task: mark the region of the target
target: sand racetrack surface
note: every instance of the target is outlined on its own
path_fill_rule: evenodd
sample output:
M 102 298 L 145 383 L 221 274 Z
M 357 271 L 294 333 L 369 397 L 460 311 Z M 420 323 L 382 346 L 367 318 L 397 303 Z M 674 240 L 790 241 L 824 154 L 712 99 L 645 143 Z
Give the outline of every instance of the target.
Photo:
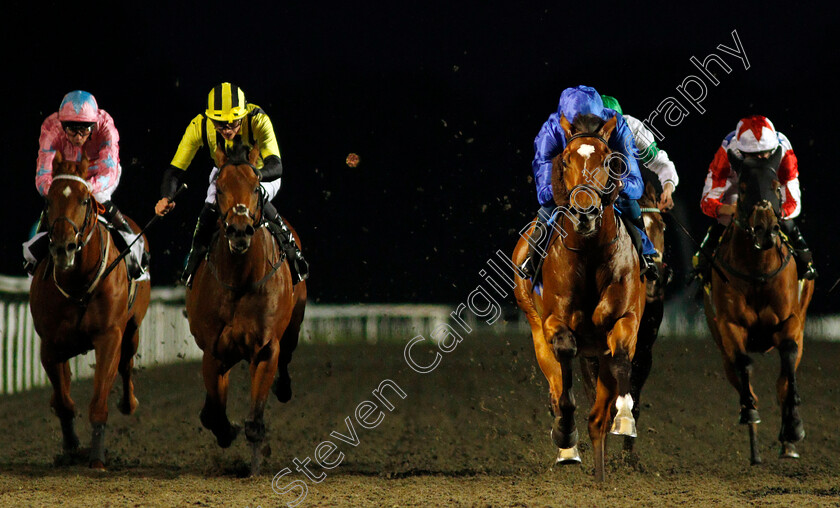
M 421 375 L 407 366 L 401 345 L 300 345 L 291 364 L 294 397 L 287 405 L 270 398 L 266 414 L 271 451 L 258 478 L 245 478 L 250 451 L 243 432 L 230 449 L 220 450 L 210 432 L 202 429 L 198 417 L 204 396 L 199 364 L 192 362 L 141 370 L 134 379 L 140 406 L 133 417 L 117 412 L 118 389 L 113 390 L 106 438 L 110 471 L 99 473 L 59 457 L 61 442 L 58 420 L 50 413 L 48 388 L 0 397 L 0 419 L 5 438 L 0 453 L 0 506 L 283 506 L 301 497 L 299 506 L 829 506 L 840 506 L 840 344 L 808 341 L 799 371 L 802 401 L 801 413 L 808 436 L 798 446 L 801 460 L 778 460 L 779 413 L 774 386 L 780 363 L 776 352 L 756 356 L 755 385 L 762 421 L 759 427 L 763 465 L 749 465 L 747 429 L 738 425 L 738 398 L 726 379 L 713 341 L 660 339 L 654 350 L 654 368 L 643 396 L 635 454 L 623 453 L 617 437 L 608 442 L 606 483 L 595 484 L 585 419 L 589 409 L 581 384 L 576 385 L 583 464 L 550 469 L 556 452 L 550 440 L 547 383 L 537 367 L 530 339 L 466 336 L 454 352 L 443 355 L 437 369 Z M 381 392 L 394 406 L 375 428 L 365 429 L 355 423 L 355 407 L 365 400 L 377 401 L 371 392 L 388 378 L 404 391 L 404 399 L 388 388 Z M 294 458 L 304 461 L 327 439 L 345 456 L 338 467 L 327 470 L 308 463 L 312 475 L 321 475 L 318 484 L 295 470 Z M 243 363 L 233 369 L 228 411 L 232 421 L 241 422 L 247 414 L 247 370 Z M 91 441 L 87 410 L 91 392 L 90 379 L 72 383 L 78 413 L 77 430 L 84 447 Z M 300 488 L 281 494 L 272 489 L 272 478 L 287 466 L 292 472 L 275 483 L 278 491 L 297 480 L 308 488 L 305 498 Z M 329 436 L 333 432 L 349 435 L 348 416 L 358 439 L 356 447 Z M 432 350 L 418 345 L 412 352 L 418 362 L 431 363 Z

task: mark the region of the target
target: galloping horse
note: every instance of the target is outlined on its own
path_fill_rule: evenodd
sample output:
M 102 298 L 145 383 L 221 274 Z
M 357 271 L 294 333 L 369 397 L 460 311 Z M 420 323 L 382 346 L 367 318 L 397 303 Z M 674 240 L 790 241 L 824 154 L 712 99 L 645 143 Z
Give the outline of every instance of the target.
M 646 301 L 639 328 L 635 354 L 632 363 L 630 393 L 634 401 L 632 412 L 635 419 L 639 418 L 641 405 L 640 398 L 642 389 L 652 368 L 652 349 L 658 335 L 664 312 L 665 288 L 669 281 L 671 272 L 666 266 L 663 260 L 659 258 L 656 262 L 660 277 L 653 281 L 646 281 Z M 642 216 L 647 234 L 657 251 L 664 254 L 665 250 L 665 232 L 666 226 L 658 206 L 657 188 L 650 180 L 646 183 L 644 195 L 638 201 L 642 211 Z M 633 451 L 635 439 L 627 436 L 624 442 L 624 450 Z M 643 175 L 647 178 L 650 171 L 643 171 Z
M 297 343 L 306 303 L 306 282 L 293 285 L 288 263 L 263 220 L 260 180 L 255 165 L 259 152 L 256 147 L 249 153 L 244 145 L 236 145 L 230 154 L 217 151 L 220 169 L 217 181 L 217 205 L 219 213 L 219 229 L 207 257 L 198 268 L 191 289 L 187 289 L 187 311 L 191 332 L 203 353 L 202 371 L 207 394 L 200 418 L 203 425 L 214 433 L 221 448 L 229 447 L 241 428 L 230 423 L 226 413 L 229 370 L 243 359 L 250 363 L 251 401 L 249 416 L 245 423 L 245 434 L 252 447 L 251 475 L 258 475 L 261 461 L 261 446 L 265 436 L 264 410 L 270 387 L 282 403 L 292 398 L 288 364 Z M 272 386 L 276 372 L 279 376 Z
M 593 401 L 588 427 L 594 450 L 595 476 L 599 482 L 605 479 L 604 457 L 607 428 L 613 419 L 612 433 L 635 436 L 635 422 L 631 412 L 633 401 L 629 394 L 631 367 L 636 345 L 636 336 L 645 301 L 644 286 L 640 278 L 638 257 L 627 232 L 621 225 L 612 205 L 619 191 L 619 181 L 603 168 L 610 152 L 606 144 L 616 124 L 615 118 L 606 122 L 593 115 L 579 115 L 573 126 L 562 116 L 561 123 L 568 141 L 565 150 L 553 160 L 552 173 L 553 195 L 560 211 L 543 266 L 543 287 L 541 295 L 532 292 L 532 283 L 515 270 L 515 295 L 530 324 L 538 363 L 549 383 L 551 408 L 555 418 L 551 431 L 553 442 L 559 449 L 557 463 L 581 462 L 577 447 L 578 435 L 574 421 L 575 401 L 572 391 L 572 363 L 575 356 L 580 355 L 587 393 Z M 513 255 L 514 266 L 519 266 L 528 251 L 527 238 L 519 239 Z
M 740 395 L 740 424 L 749 425 L 751 464 L 762 462 L 758 452 L 756 424 L 760 422 L 756 397 L 750 383 L 752 364 L 749 352 L 766 352 L 775 347 L 780 352 L 781 368 L 777 383 L 778 400 L 781 407 L 782 424 L 778 439 L 781 443 L 780 458 L 798 458 L 794 443 L 804 438 L 805 432 L 798 410 L 800 400 L 795 373 L 801 359 L 806 312 L 814 291 L 814 283 L 810 280 L 798 281 L 795 264 L 791 262 L 792 250 L 781 238 L 779 225 L 781 193 L 776 171 L 781 153 L 778 149 L 770 159 L 741 161 L 730 156 L 732 167 L 739 175 L 739 196 L 735 217 L 725 232 L 714 257 L 720 268 L 728 274 L 728 284 L 715 270 L 704 292 L 704 304 L 707 323 L 722 354 L 727 378 Z
M 123 393 L 118 408 L 124 414 L 132 414 L 139 404 L 133 393 L 131 373 L 139 339 L 139 327 L 149 305 L 151 283 L 147 280 L 136 282 L 129 280 L 125 263 L 117 264 L 111 272 L 104 274 L 106 267 L 115 260 L 119 253 L 105 226 L 97 220 L 97 203 L 92 197 L 86 179 L 89 163 L 86 159 L 77 163 L 62 160 L 61 154 L 57 152 L 53 166 L 53 182 L 46 197 L 47 217 L 49 224 L 50 256 L 39 264 L 32 280 L 30 291 L 30 306 L 35 328 L 41 340 L 41 360 L 54 390 L 50 403 L 61 423 L 64 451 L 75 452 L 80 443 L 74 428 L 75 405 L 70 395 L 71 374 L 68 359 L 91 350 L 95 350 L 94 392 L 89 411 L 92 433 L 90 452 L 90 468 L 105 469 L 104 431 L 108 415 L 107 399 L 118 371 L 123 379 Z M 140 230 L 132 220 L 125 217 L 135 232 Z

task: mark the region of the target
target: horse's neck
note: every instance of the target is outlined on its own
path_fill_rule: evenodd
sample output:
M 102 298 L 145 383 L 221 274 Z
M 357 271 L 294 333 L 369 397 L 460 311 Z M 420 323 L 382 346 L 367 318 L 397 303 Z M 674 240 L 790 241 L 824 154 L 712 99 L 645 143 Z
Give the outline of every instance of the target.
M 777 239 L 773 248 L 762 250 L 754 248 L 753 241 L 748 233 L 736 224 L 733 224 L 729 239 L 727 243 L 729 244 L 727 261 L 731 266 L 741 269 L 747 273 L 762 271 L 771 270 L 777 267 L 781 261 L 779 258 L 778 249 L 779 239 Z
M 601 224 L 596 235 L 588 238 L 584 238 L 575 231 L 574 226 L 569 220 L 565 221 L 560 225 L 566 234 L 565 238 L 560 238 L 556 243 L 564 245 L 558 247 L 564 250 L 585 250 L 584 254 L 606 251 L 612 247 L 618 233 L 615 212 L 613 206 L 608 206 L 603 211 L 601 217 Z M 586 257 L 585 261 L 590 258 Z M 561 235 L 558 231 L 557 235 Z
M 235 254 L 230 251 L 227 238 L 223 233 L 219 235 L 214 248 L 214 255 L 212 261 L 217 264 L 219 269 L 232 278 L 231 284 L 244 284 L 258 280 L 266 274 L 271 267 L 272 262 L 271 253 L 275 251 L 273 238 L 266 227 L 259 227 L 252 238 L 251 244 L 247 251 L 241 254 Z

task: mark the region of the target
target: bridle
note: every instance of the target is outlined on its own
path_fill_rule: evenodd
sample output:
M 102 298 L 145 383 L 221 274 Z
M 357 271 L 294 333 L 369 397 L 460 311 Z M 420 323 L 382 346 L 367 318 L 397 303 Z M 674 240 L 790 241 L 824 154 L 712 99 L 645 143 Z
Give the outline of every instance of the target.
M 600 197 L 600 205 L 598 211 L 598 216 L 601 217 L 606 207 L 611 206 L 616 198 L 612 195 L 616 190 L 606 191 L 588 183 L 583 183 L 574 186 L 569 192 L 569 201 L 578 191 L 589 191 Z M 608 149 L 607 141 L 601 136 L 595 133 L 577 133 L 567 140 L 567 148 L 572 141 L 581 138 L 592 138 L 598 140 Z M 615 217 L 617 227 L 615 236 L 610 242 L 600 247 L 607 247 L 615 243 L 619 237 L 620 221 Z M 561 236 L 561 244 L 568 250 L 575 252 L 581 252 L 585 249 L 572 247 L 566 244 L 565 237 Z M 565 157 L 561 157 L 561 162 L 564 172 L 569 167 L 566 162 Z M 609 177 L 604 188 L 616 178 L 607 170 Z M 561 230 L 565 219 L 565 214 L 564 213 L 560 224 Z
M 232 214 L 235 216 L 248 216 L 254 223 L 256 227 L 264 225 L 263 216 L 263 200 L 266 198 L 264 189 L 259 184 L 254 193 L 260 194 L 258 195 L 256 211 L 252 212 L 248 206 L 242 203 L 237 203 L 223 214 L 219 211 L 223 223 L 226 230 L 230 225 L 228 221 Z M 221 173 L 222 169 L 228 166 L 241 165 L 233 162 L 227 162 L 219 168 L 219 176 Z M 259 181 L 260 175 L 256 167 L 248 162 L 248 166 L 253 170 Z
M 91 227 L 86 237 L 82 239 L 84 232 L 88 229 L 93 213 L 92 201 L 89 194 L 85 204 L 86 209 L 82 225 L 79 227 L 69 217 L 63 216 L 57 218 L 50 224 L 49 233 L 50 243 L 52 243 L 52 237 L 55 226 L 59 221 L 67 221 L 74 230 L 74 242 L 76 246 L 76 252 L 80 251 L 89 241 L 92 235 L 94 228 Z M 71 180 L 83 183 L 90 194 L 90 184 L 82 178 L 74 175 L 58 175 L 53 178 L 53 182 L 57 180 Z
M 101 225 L 97 228 L 94 220 L 86 237 L 81 241 L 81 236 L 91 223 L 91 219 L 95 214 L 92 198 L 88 195 L 84 220 L 81 227 L 77 227 L 71 219 L 65 216 L 57 218 L 50 226 L 48 235 L 52 244 L 52 235 L 55 224 L 62 220 L 67 221 L 73 229 L 76 247 L 76 252 L 80 252 L 85 245 L 89 242 L 95 229 L 100 230 L 100 243 L 102 244 L 99 267 L 95 276 L 83 289 L 80 296 L 74 296 L 59 285 L 55 271 L 55 266 L 53 262 L 52 276 L 56 289 L 65 297 L 83 308 L 87 304 L 93 292 L 103 278 L 110 250 L 110 241 L 106 241 L 103 235 Z M 71 180 L 83 183 L 90 193 L 90 186 L 88 182 L 82 178 L 74 175 L 56 175 L 52 180 Z
M 225 233 L 230 226 L 228 220 L 232 214 L 235 216 L 249 216 L 255 225 L 255 230 L 267 226 L 263 213 L 264 207 L 264 201 L 266 198 L 265 191 L 259 184 L 254 192 L 259 194 L 257 201 L 257 210 L 252 213 L 248 206 L 242 203 L 237 203 L 223 214 L 218 210 L 224 226 Z M 277 261 L 268 272 L 258 281 L 238 286 L 231 285 L 223 281 L 216 265 L 209 256 L 207 262 L 214 277 L 219 284 L 227 290 L 236 293 L 251 291 L 255 290 L 265 284 L 275 273 L 282 265 L 286 258 L 285 253 L 283 249 L 279 249 L 279 256 Z M 219 176 L 223 168 L 233 165 L 240 165 L 241 163 L 227 162 L 219 168 Z M 260 181 L 260 175 L 256 167 L 252 164 L 248 163 L 248 165 L 254 172 Z

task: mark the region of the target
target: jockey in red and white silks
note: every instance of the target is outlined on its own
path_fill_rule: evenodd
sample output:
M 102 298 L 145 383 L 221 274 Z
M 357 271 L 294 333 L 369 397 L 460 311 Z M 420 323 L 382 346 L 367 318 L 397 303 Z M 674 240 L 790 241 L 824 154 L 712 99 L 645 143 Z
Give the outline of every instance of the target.
M 782 219 L 791 219 L 797 217 L 801 210 L 801 198 L 797 158 L 787 137 L 782 133 L 775 130 L 772 123 L 766 117 L 755 115 L 741 120 L 734 131 L 730 132 L 723 140 L 708 169 L 701 201 L 701 208 L 704 214 L 719 220 L 723 224 L 728 224 L 733 216 L 729 213 L 719 214 L 720 206 L 724 204 L 734 204 L 738 197 L 738 177 L 730 166 L 727 152 L 732 151 L 738 158 L 743 158 L 745 153 L 749 154 L 770 151 L 780 145 L 784 153 L 777 174 L 780 182 L 783 186 L 782 199 Z

